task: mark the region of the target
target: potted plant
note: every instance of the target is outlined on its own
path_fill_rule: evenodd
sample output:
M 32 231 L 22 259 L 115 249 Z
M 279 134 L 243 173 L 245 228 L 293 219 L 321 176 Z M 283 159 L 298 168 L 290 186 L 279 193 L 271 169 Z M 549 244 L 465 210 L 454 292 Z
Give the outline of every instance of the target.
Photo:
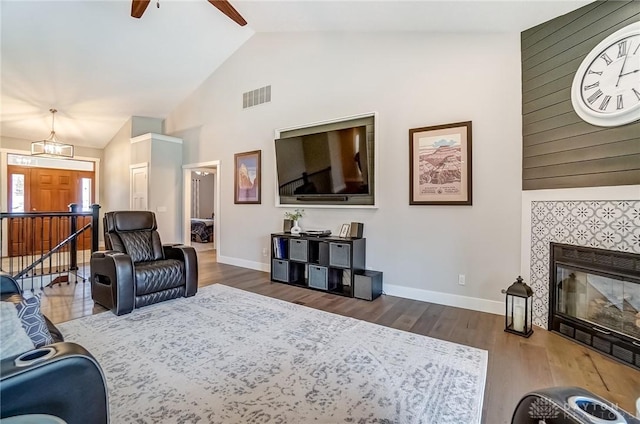
M 292 223 L 290 230 L 292 234 L 298 234 L 302 231 L 298 223 L 299 219 L 304 215 L 304 209 L 295 209 L 295 212 L 285 212 L 285 220 L 290 220 Z M 285 230 L 287 226 L 285 221 Z

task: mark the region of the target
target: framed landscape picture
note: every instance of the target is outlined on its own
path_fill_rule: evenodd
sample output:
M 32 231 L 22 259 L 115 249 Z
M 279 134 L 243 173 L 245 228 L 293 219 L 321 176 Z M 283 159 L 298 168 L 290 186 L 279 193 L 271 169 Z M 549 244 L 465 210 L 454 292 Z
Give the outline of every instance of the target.
M 464 122 L 420 128 L 409 129 L 410 193 L 410 205 L 472 205 L 472 122 Z
M 261 204 L 261 150 L 234 154 L 234 204 Z

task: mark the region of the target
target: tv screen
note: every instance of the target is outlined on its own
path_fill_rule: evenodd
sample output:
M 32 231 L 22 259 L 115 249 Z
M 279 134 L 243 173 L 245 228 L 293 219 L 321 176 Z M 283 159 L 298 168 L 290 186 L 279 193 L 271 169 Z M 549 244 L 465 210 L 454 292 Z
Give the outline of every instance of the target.
M 355 196 L 370 196 L 371 192 L 369 143 L 367 143 L 367 125 L 360 125 L 346 128 L 283 138 L 275 139 L 277 173 L 280 197 L 292 197 L 299 200 L 312 200 L 320 196 L 333 196 L 346 199 Z

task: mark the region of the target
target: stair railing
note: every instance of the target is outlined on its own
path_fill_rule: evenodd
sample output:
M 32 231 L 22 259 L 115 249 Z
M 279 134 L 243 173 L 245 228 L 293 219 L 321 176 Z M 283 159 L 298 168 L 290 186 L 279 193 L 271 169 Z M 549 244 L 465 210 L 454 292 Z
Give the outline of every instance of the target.
M 88 267 L 90 254 L 98 250 L 99 232 L 99 204 L 91 205 L 91 211 L 81 211 L 78 204 L 69 204 L 69 212 L 40 212 L 12 213 L 0 212 L 0 271 L 8 273 L 16 279 L 23 290 L 33 291 L 65 282 L 69 284 L 71 280 L 86 282 L 89 274 Z M 85 236 L 90 234 L 90 240 Z

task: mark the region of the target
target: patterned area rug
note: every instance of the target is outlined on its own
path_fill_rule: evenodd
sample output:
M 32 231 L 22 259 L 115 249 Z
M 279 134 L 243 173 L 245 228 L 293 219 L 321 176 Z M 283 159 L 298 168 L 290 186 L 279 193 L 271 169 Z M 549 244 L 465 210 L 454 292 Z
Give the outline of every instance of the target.
M 65 340 L 80 343 L 96 357 L 106 375 L 112 423 L 401 423 L 480 423 L 487 362 L 486 351 L 372 324 L 216 284 L 202 288 L 195 297 L 178 299 L 135 310 L 130 314 L 118 317 L 108 312 L 59 324 Z

